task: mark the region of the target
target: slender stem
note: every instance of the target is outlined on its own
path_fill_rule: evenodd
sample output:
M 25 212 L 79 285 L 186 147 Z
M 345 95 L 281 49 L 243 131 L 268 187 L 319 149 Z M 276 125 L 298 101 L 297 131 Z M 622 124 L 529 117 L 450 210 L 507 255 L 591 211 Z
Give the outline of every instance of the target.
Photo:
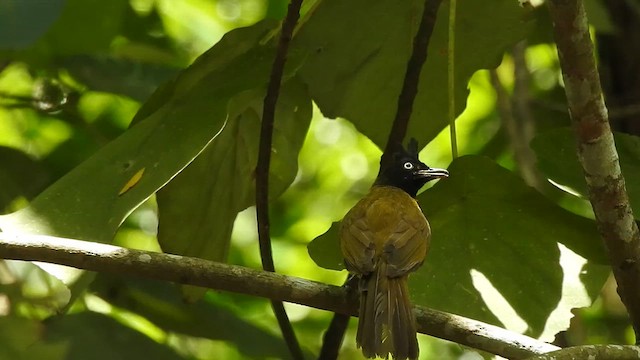
M 13 235 L 0 232 L 0 258 L 54 263 L 86 270 L 118 274 L 128 277 L 139 277 L 232 292 L 290 302 L 342 314 L 358 315 L 358 300 L 345 288 L 289 276 L 190 257 L 129 249 L 105 244 L 69 239 L 35 235 Z M 415 306 L 414 311 L 420 332 L 511 359 L 522 359 L 560 349 L 541 341 L 488 324 L 459 316 L 423 307 Z
M 338 359 L 339 351 L 343 341 L 345 332 L 346 332 L 350 319 L 350 315 L 347 315 L 338 313 L 334 313 L 333 317 L 328 328 L 323 337 L 322 347 L 318 359 L 329 360 Z
M 520 173 L 527 184 L 534 187 L 545 194 L 549 192 L 544 190 L 549 184 L 537 169 L 535 153 L 529 145 L 535 134 L 535 121 L 531 106 L 531 98 L 529 89 L 530 85 L 530 74 L 526 59 L 527 42 L 523 39 L 513 47 L 512 51 L 514 70 L 513 104 L 512 111 L 513 116 L 516 121 L 516 137 L 511 139 L 514 149 Z
M 454 159 L 458 157 L 457 141 L 455 119 L 456 121 L 455 104 L 455 39 L 456 17 L 457 0 L 450 0 L 448 34 L 448 65 L 447 69 L 448 73 L 448 111 L 450 134 L 452 157 Z
M 279 41 L 271 72 L 266 94 L 264 99 L 258 159 L 256 170 L 256 205 L 260 253 L 264 270 L 275 272 L 270 236 L 269 209 L 268 191 L 269 187 L 269 173 L 275 112 L 288 50 L 292 35 L 298 19 L 302 0 L 292 0 L 288 7 L 287 14 L 283 22 Z M 272 300 L 272 307 L 289 350 L 294 359 L 304 359 L 303 354 L 285 310 L 282 302 Z
M 351 316 L 348 314 L 334 313 L 329 326 L 323 337 L 322 347 L 318 358 L 324 360 L 330 360 L 338 358 L 340 348 L 342 344 L 349 322 Z M 353 297 L 354 301 L 358 301 L 359 293 L 356 289 L 358 288 L 358 278 L 354 276 L 349 276 L 346 280 L 343 286 L 348 292 L 349 296 Z
M 399 96 L 396 114 L 381 161 L 381 169 L 385 166 L 389 160 L 390 154 L 401 145 L 407 131 L 408 125 L 413 109 L 413 104 L 418 91 L 419 80 L 422 67 L 426 60 L 428 47 L 435 23 L 438 10 L 442 0 L 426 0 L 423 10 L 421 21 L 413 43 L 413 49 L 409 60 L 407 66 L 401 92 Z
M 618 285 L 618 292 L 629 313 L 636 335 L 636 341 L 640 340 L 640 234 L 629 201 L 627 192 L 607 114 L 595 60 L 593 43 L 590 38 L 588 22 L 583 2 L 579 0 L 551 0 L 547 2 L 553 25 L 554 35 L 563 76 L 573 129 L 577 140 L 577 154 L 583 168 L 589 196 L 595 215 L 600 234 L 605 244 L 614 275 Z
M 496 106 L 499 114 L 509 142 L 513 151 L 520 175 L 527 184 L 541 190 L 543 185 L 542 181 L 538 181 L 538 177 L 535 171 L 535 156 L 529 145 L 531 138 L 525 132 L 522 126 L 518 126 L 518 122 L 523 123 L 526 121 L 523 117 L 516 118 L 516 111 L 514 107 L 518 105 L 518 100 L 513 102 L 502 83 L 496 69 L 491 69 L 489 72 L 491 84 L 496 94 Z M 516 96 L 516 92 L 514 88 L 514 99 Z

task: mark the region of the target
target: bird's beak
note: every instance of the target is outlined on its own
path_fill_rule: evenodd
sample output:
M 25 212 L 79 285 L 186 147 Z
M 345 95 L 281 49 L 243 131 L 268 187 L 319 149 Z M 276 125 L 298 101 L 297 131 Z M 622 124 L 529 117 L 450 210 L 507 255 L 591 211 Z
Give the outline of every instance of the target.
M 423 178 L 429 178 L 433 179 L 438 178 L 445 178 L 449 176 L 449 172 L 445 169 L 435 168 L 428 168 L 430 169 L 420 170 L 417 173 L 417 175 Z

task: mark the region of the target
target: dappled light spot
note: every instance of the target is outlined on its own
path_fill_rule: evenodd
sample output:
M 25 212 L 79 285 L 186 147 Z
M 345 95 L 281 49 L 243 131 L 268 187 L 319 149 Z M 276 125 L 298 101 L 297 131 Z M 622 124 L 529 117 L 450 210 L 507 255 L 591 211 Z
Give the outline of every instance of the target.
M 310 312 L 312 308 L 306 306 L 300 305 L 293 303 L 284 303 L 285 308 L 287 312 L 288 316 L 291 321 L 300 321 L 306 319 Z
M 241 247 L 253 246 L 257 244 L 258 235 L 257 231 L 256 212 L 255 207 L 252 206 L 238 213 L 234 222 L 233 230 L 231 235 L 234 243 Z
M 344 126 L 340 123 L 334 120 L 324 119 L 320 119 L 317 123 L 314 129 L 314 134 L 317 141 L 325 145 L 331 145 L 335 144 L 341 140 L 341 135 L 343 134 Z
M 516 332 L 523 333 L 527 330 L 528 326 L 526 322 L 520 317 L 509 303 L 504 297 L 493 285 L 487 277 L 482 273 L 474 269 L 471 269 L 470 273 L 474 287 L 479 291 L 483 300 L 489 309 L 505 326 L 508 329 Z
M 587 291 L 579 276 L 583 273 L 583 268 L 588 263 L 586 259 L 572 251 L 562 244 L 558 244 L 560 252 L 560 264 L 563 270 L 562 295 L 561 299 L 557 307 L 550 314 L 540 337 L 542 341 L 553 341 L 556 333 L 568 328 L 573 314 L 570 310 L 574 308 L 587 307 L 591 305 L 591 300 Z
M 355 151 L 343 157 L 340 163 L 341 168 L 346 177 L 350 179 L 355 181 L 364 178 L 367 174 L 369 170 L 367 158 L 364 155 L 364 154 L 358 151 Z

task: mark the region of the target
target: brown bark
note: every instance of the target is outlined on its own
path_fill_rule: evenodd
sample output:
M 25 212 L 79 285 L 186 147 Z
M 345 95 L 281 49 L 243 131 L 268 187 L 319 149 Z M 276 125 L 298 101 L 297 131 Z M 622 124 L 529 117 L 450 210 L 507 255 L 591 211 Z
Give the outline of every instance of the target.
M 608 119 L 607 110 L 605 106 L 594 56 L 594 48 L 589 35 L 587 18 L 582 0 L 549 0 L 548 4 L 554 28 L 554 36 L 556 41 L 572 123 L 578 146 L 578 156 L 583 168 L 590 198 L 600 233 L 607 249 L 613 272 L 618 284 L 618 292 L 628 311 L 638 339 L 640 332 L 640 235 L 629 202 L 624 180 Z

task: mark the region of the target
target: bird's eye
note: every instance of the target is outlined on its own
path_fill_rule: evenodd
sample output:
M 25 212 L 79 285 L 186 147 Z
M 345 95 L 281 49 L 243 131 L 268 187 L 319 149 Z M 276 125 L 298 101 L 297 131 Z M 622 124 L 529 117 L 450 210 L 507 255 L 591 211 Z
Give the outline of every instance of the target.
M 408 170 L 409 170 L 413 169 L 414 165 L 410 162 L 405 162 L 407 163 L 404 163 L 403 167 Z

